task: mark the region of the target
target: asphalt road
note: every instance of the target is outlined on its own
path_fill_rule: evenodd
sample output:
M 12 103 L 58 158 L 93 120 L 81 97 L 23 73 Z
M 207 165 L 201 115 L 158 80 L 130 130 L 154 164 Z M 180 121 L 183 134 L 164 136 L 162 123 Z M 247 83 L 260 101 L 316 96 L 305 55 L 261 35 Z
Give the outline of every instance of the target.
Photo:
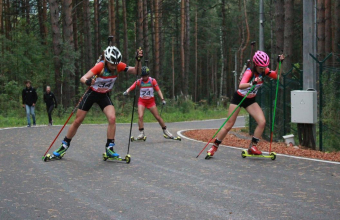
M 132 142 L 130 152 L 132 159 L 130 164 L 102 160 L 106 138 L 106 125 L 82 125 L 72 142 L 69 150 L 61 161 L 44 162 L 40 159 L 62 126 L 23 128 L 0 130 L 0 219 L 172 219 L 340 219 L 340 165 L 277 156 L 276 160 L 253 158 L 240 158 L 241 150 L 222 147 L 212 160 L 205 160 L 203 154 L 199 159 L 194 158 L 205 144 L 183 139 L 182 142 L 164 139 L 159 125 L 155 123 L 145 124 L 147 142 Z M 183 129 L 206 128 L 217 128 L 224 122 L 222 120 L 199 122 L 167 123 L 169 130 L 174 133 Z M 127 147 L 129 124 L 117 124 L 116 151 L 125 156 Z M 56 149 L 65 133 L 65 129 L 52 150 Z M 138 135 L 136 126 L 134 126 L 133 135 Z

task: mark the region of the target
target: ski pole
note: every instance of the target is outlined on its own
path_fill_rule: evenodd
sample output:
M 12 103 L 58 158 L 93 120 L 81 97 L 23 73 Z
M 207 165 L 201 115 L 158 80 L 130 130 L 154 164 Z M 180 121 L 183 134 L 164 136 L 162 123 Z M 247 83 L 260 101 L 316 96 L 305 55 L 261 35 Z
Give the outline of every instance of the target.
M 137 62 L 138 62 L 137 66 L 136 81 L 136 87 L 134 91 L 133 107 L 132 111 L 130 127 L 129 137 L 128 146 L 127 154 L 129 154 L 129 150 L 130 146 L 131 138 L 132 127 L 134 114 L 134 109 L 135 105 L 136 95 L 137 94 L 136 91 L 138 87 L 137 85 L 138 79 L 138 75 L 140 68 L 140 59 L 142 58 L 138 57 Z M 141 47 L 139 47 L 139 52 L 141 49 Z
M 249 94 L 254 88 L 257 85 L 253 85 L 251 88 L 243 98 L 241 101 L 234 110 L 228 117 L 222 125 L 213 136 L 205 146 L 196 157 L 197 159 L 200 155 L 204 150 L 210 143 L 215 137 L 222 128 L 227 122 L 230 118 L 243 102 Z
M 276 93 L 275 97 L 274 112 L 272 120 L 271 137 L 270 140 L 269 155 L 271 153 L 271 149 L 273 134 L 274 127 L 275 117 L 277 102 L 278 91 L 279 85 L 279 77 L 281 74 L 281 59 L 279 62 L 279 74 L 277 76 L 277 80 Z

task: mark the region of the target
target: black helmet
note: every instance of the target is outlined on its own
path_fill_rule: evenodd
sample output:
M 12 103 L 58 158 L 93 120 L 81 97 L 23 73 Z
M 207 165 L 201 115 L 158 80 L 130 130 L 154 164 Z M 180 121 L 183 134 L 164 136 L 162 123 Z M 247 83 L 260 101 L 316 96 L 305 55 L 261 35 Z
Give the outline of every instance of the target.
M 141 76 L 145 76 L 149 75 L 150 70 L 149 69 L 147 66 L 143 66 L 141 69 Z

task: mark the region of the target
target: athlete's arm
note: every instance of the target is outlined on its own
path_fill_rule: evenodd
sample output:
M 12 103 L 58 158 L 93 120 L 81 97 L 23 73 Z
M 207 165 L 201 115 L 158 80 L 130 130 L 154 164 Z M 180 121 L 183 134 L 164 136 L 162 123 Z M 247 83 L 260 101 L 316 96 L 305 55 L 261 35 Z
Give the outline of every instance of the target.
M 250 82 L 253 75 L 252 71 L 249 69 L 245 71 L 243 75 L 242 79 L 239 86 L 239 89 L 245 89 L 251 86 Z
M 90 70 L 83 76 L 82 76 L 80 80 L 83 84 L 87 84 L 86 83 L 87 80 L 92 78 L 94 76 L 100 74 L 100 73 L 104 67 L 104 63 L 102 62 L 97 63 L 91 70 Z M 91 84 L 92 85 L 96 82 L 94 81 L 96 80 L 92 79 Z
M 159 96 L 161 99 L 162 100 L 164 100 L 163 94 L 162 94 L 161 90 L 158 90 L 157 92 Z
M 136 83 L 138 82 L 134 82 L 126 91 L 128 94 L 131 90 L 132 92 L 136 87 Z
M 125 72 L 136 75 L 137 73 L 137 69 L 140 68 L 141 68 L 141 64 L 140 61 L 143 56 L 143 50 L 139 50 L 138 48 L 137 52 L 138 50 L 138 53 L 136 57 L 136 62 L 135 67 L 128 67 L 128 70 Z M 138 70 L 139 74 L 141 73 L 140 69 Z M 139 57 L 139 61 L 137 60 Z

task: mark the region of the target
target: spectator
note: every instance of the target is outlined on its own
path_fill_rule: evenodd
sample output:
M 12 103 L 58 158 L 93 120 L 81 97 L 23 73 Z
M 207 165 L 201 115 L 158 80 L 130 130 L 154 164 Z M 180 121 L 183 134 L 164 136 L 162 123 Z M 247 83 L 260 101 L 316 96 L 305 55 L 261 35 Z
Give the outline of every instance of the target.
M 31 81 L 30 80 L 26 80 L 25 83 L 26 84 L 26 88 L 23 89 L 22 94 L 22 99 L 23 107 L 26 107 L 27 121 L 28 124 L 27 127 L 31 127 L 31 124 L 30 115 L 32 115 L 33 122 L 33 126 L 37 125 L 36 124 L 35 113 L 35 105 L 38 98 L 37 94 L 35 90 L 31 85 Z
M 52 120 L 52 112 L 54 108 L 57 108 L 57 102 L 55 96 L 51 91 L 51 90 L 50 86 L 47 86 L 46 89 L 46 91 L 43 98 L 44 98 L 44 102 L 46 103 L 46 108 L 48 115 L 49 120 L 49 124 L 47 125 L 51 126 L 53 121 Z

